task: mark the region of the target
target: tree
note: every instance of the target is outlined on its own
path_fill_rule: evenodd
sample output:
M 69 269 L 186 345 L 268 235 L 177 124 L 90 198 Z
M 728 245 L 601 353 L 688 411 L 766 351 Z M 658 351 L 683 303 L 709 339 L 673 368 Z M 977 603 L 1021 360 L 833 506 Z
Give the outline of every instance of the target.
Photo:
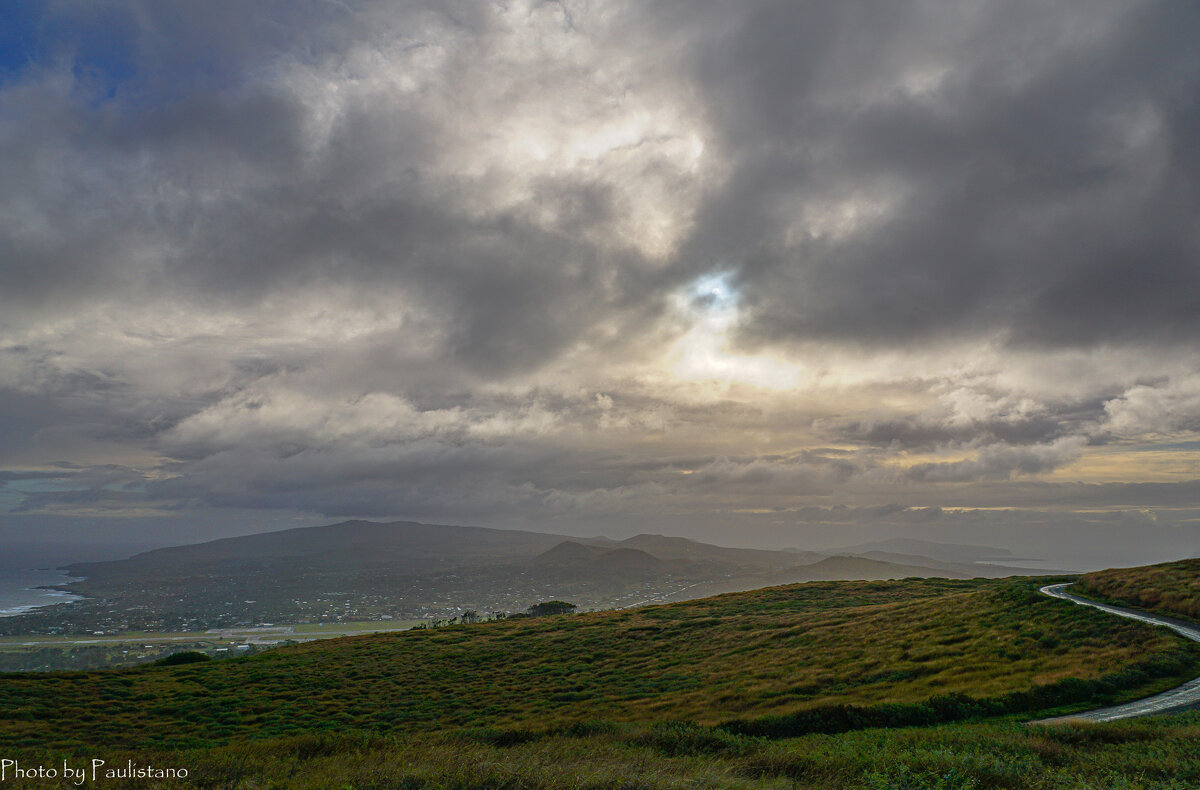
M 198 651 L 187 651 L 173 653 L 155 663 L 161 666 L 173 666 L 208 661 L 212 660 L 211 656 Z
M 535 604 L 529 607 L 527 611 L 530 615 L 535 617 L 565 614 L 572 612 L 578 607 L 574 604 L 559 600 L 553 600 Z

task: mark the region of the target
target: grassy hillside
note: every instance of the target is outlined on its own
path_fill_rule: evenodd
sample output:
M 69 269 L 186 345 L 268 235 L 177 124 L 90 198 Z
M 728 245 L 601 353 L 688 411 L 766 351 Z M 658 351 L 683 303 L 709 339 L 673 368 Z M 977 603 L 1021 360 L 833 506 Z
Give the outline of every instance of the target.
M 1076 581 L 1072 591 L 1113 602 L 1200 623 L 1200 558 L 1143 567 L 1112 569 L 1086 574 Z
M 238 660 L 104 672 L 4 676 L 0 686 L 0 741 L 11 746 L 70 748 L 78 745 L 177 748 L 324 731 L 384 733 L 482 728 L 518 733 L 568 727 L 591 721 L 651 723 L 672 720 L 729 725 L 724 732 L 783 734 L 885 723 L 916 723 L 1111 699 L 1122 691 L 1170 684 L 1168 678 L 1194 671 L 1200 658 L 1197 647 L 1171 634 L 1036 594 L 1032 580 L 909 580 L 894 582 L 828 582 L 781 587 L 657 607 L 313 642 Z
M 86 765 L 97 757 L 123 769 L 128 759 L 140 766 L 185 768 L 190 776 L 181 782 L 108 782 L 111 787 L 185 787 L 228 790 L 426 790 L 632 790 L 972 790 L 1191 790 L 1200 785 L 1200 713 L 1101 725 L 1026 726 L 1017 722 L 974 723 L 924 728 L 883 729 L 775 740 L 730 736 L 680 724 L 592 727 L 504 743 L 486 733 L 408 735 L 401 737 L 324 734 L 242 743 L 205 750 L 166 752 L 139 750 L 25 751 L 19 755 L 22 765 Z M 59 786 L 45 780 L 12 780 L 3 786 L 19 790 Z

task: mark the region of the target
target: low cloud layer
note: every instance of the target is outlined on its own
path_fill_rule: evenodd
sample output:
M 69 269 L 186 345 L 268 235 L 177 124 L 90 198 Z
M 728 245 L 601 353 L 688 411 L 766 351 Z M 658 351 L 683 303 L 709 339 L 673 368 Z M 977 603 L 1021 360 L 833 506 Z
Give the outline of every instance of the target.
M 818 539 L 805 508 L 849 508 L 856 534 L 903 534 L 907 522 L 869 517 L 876 507 L 980 512 L 1000 545 L 1036 516 L 1071 529 L 1094 512 L 1114 513 L 1108 534 L 1153 523 L 1166 553 L 1195 553 L 1200 429 L 1200 230 L 1200 11 L 1185 4 L 1049 2 L 663 3 L 211 3 L 192 9 L 134 0 L 60 1 L 32 4 L 0 43 L 0 460 L 0 537 L 20 538 L 50 522 L 91 537 L 147 532 L 139 524 L 241 524 L 362 516 L 617 533 L 659 528 L 720 541 L 801 545 Z

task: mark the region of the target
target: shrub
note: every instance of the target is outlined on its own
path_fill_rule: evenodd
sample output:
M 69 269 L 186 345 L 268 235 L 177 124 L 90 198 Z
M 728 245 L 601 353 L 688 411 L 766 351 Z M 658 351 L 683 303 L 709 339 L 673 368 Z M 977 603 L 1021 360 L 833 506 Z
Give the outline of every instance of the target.
M 210 655 L 197 651 L 185 651 L 171 654 L 156 662 L 158 666 L 172 666 L 204 662 L 213 660 Z
M 668 756 L 691 755 L 744 754 L 749 744 L 746 738 L 727 731 L 684 722 L 664 722 L 652 726 L 646 730 L 632 737 L 630 741 L 635 744 L 648 747 Z

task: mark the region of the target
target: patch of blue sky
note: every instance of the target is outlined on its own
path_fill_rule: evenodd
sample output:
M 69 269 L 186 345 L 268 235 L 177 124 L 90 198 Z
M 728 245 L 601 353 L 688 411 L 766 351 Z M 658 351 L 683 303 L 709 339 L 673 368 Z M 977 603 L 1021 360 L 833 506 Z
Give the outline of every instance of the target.
M 69 64 L 77 83 L 99 102 L 115 97 L 122 86 L 136 77 L 139 30 L 135 19 L 126 11 L 98 5 L 70 15 L 57 15 L 48 11 L 45 3 L 18 0 L 0 0 L 0 84 L 13 81 L 38 68 L 57 68 Z
M 24 72 L 30 65 L 39 61 L 42 55 L 39 31 L 42 26 L 42 4 L 20 0 L 0 0 L 0 83 L 7 81 Z
M 695 303 L 712 308 L 725 308 L 735 306 L 737 299 L 737 293 L 731 282 L 733 276 L 727 272 L 720 272 L 706 275 L 694 280 L 689 289 Z
M 122 85 L 134 79 L 137 75 L 136 60 L 139 33 L 135 21 L 127 15 L 113 11 L 98 13 L 84 25 L 67 27 L 61 31 L 61 40 L 69 43 L 73 51 L 72 68 L 77 81 L 86 85 L 102 100 L 114 98 Z

